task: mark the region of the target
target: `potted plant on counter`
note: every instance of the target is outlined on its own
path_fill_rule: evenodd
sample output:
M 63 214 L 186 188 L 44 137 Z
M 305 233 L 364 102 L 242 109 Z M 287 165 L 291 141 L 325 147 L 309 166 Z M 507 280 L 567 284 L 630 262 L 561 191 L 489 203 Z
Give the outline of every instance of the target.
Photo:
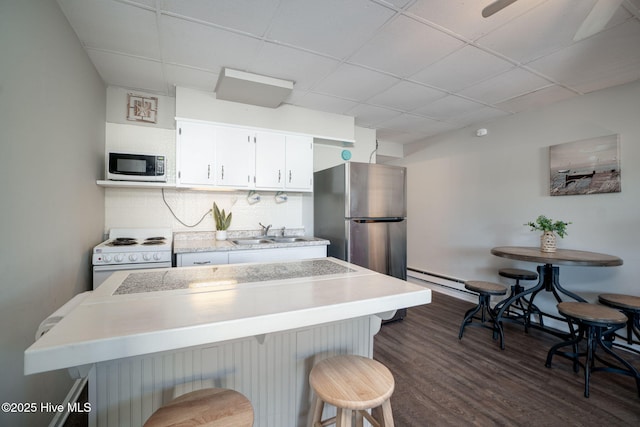
M 541 252 L 556 252 L 556 234 L 562 238 L 567 234 L 566 227 L 572 222 L 555 221 L 541 214 L 535 221 L 524 224 L 530 227 L 532 231 L 536 230 L 544 232 L 541 237 Z
M 232 214 L 230 211 L 227 215 L 224 209 L 220 210 L 214 201 L 213 208 L 213 214 L 215 222 L 216 228 L 216 240 L 227 240 L 227 230 L 231 223 L 232 218 Z

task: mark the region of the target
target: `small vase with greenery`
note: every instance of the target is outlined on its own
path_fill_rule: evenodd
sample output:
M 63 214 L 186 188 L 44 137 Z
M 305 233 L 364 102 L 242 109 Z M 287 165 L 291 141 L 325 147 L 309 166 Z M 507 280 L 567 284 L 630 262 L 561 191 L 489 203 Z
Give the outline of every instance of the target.
M 226 240 L 227 230 L 231 223 L 232 218 L 232 214 L 230 211 L 227 215 L 224 209 L 220 210 L 214 201 L 213 208 L 213 214 L 216 226 L 216 240 Z
M 534 222 L 531 221 L 525 224 L 530 227 L 532 231 L 536 230 L 544 232 L 541 238 L 541 252 L 556 252 L 556 234 L 561 238 L 567 235 L 566 228 L 572 222 L 559 221 L 555 221 L 541 214 Z

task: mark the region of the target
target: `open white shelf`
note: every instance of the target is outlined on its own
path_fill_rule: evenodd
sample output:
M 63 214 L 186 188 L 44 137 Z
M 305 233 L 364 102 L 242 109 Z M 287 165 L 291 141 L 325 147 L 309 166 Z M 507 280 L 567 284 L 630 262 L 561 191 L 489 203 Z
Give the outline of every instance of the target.
M 103 187 L 122 188 L 144 188 L 159 189 L 164 188 L 173 189 L 177 188 L 175 183 L 157 182 L 147 182 L 125 181 L 98 180 L 96 184 Z

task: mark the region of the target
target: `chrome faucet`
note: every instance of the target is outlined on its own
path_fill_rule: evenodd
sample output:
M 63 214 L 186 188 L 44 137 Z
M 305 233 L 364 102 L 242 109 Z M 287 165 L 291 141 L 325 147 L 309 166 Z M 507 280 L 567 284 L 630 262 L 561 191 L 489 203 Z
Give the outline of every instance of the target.
M 281 233 L 281 237 L 284 237 L 285 235 L 285 231 L 286 227 L 283 226 L 280 231 Z
M 262 229 L 262 236 L 266 236 L 265 237 L 268 235 L 269 230 L 272 226 L 271 224 L 267 226 L 266 226 L 261 223 L 259 223 Z

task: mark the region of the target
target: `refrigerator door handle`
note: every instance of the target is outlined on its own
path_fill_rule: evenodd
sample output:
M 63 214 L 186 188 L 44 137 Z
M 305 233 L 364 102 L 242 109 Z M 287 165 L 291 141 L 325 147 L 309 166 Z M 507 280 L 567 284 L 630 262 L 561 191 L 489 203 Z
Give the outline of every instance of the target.
M 378 218 L 374 219 L 353 219 L 351 220 L 357 223 L 376 223 L 385 222 L 390 223 L 401 222 L 406 220 L 406 218 Z

